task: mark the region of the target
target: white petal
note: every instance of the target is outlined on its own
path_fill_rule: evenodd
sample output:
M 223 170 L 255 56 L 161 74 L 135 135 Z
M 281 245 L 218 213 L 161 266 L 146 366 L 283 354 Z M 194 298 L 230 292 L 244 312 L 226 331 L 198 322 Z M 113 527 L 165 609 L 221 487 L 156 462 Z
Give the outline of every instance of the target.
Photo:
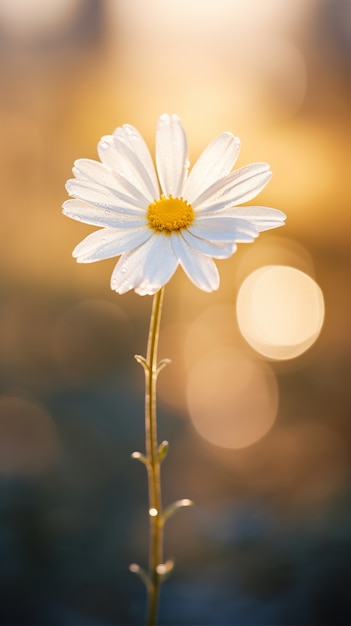
M 104 186 L 119 189 L 119 186 L 116 178 L 113 172 L 106 166 L 98 161 L 84 158 L 78 159 L 74 162 L 73 172 L 75 177 L 79 179 L 90 180 Z
M 218 271 L 216 266 L 211 258 L 202 254 L 190 246 L 183 238 L 181 234 L 172 234 L 171 237 L 174 251 L 180 263 L 189 279 L 200 289 L 207 292 L 210 292 L 218 289 L 220 280 Z
M 113 135 L 108 136 L 104 136 L 100 141 L 98 145 L 98 153 L 101 161 L 124 180 L 129 181 L 146 199 L 148 204 L 152 202 L 156 197 L 159 197 L 159 191 L 153 183 L 145 166 L 129 145 L 119 137 Z
M 233 168 L 240 150 L 240 142 L 239 138 L 235 137 L 230 133 L 227 132 L 220 135 L 206 147 L 193 166 L 185 183 L 183 191 L 183 198 L 187 200 L 190 204 L 204 191 L 213 183 L 227 175 Z
M 254 224 L 258 231 L 260 232 L 284 225 L 286 215 L 280 210 L 259 206 L 250 206 L 246 207 L 238 207 L 225 209 L 219 213 L 222 215 L 243 218 L 253 224 Z
M 127 144 L 137 156 L 140 162 L 143 163 L 152 182 L 156 196 L 153 197 L 159 197 L 159 187 L 154 164 L 149 150 L 143 138 L 139 132 L 133 125 L 126 124 L 121 127 L 116 128 L 113 134 Z
M 258 232 L 255 226 L 248 221 L 240 218 L 222 216 L 216 214 L 215 216 L 203 217 L 198 217 L 188 229 L 193 235 L 212 241 L 241 242 L 251 242 L 258 236 Z
M 147 256 L 154 245 L 155 239 L 158 235 L 151 235 L 146 241 L 146 242 L 136 248 L 124 253 L 116 265 L 111 276 L 110 286 L 112 290 L 120 294 L 123 294 L 139 286 L 143 279 L 143 270 Z
M 119 230 L 107 228 L 102 229 L 87 236 L 82 242 L 77 245 L 72 254 L 80 263 L 89 263 L 114 257 L 138 246 L 146 241 L 150 236 L 150 231 L 142 227 L 140 228 L 132 228 L 123 230 Z
M 185 241 L 199 252 L 208 256 L 211 256 L 218 259 L 230 257 L 236 251 L 237 247 L 235 243 L 227 242 L 217 242 L 209 241 L 199 237 L 195 236 L 187 230 L 182 230 L 182 236 Z
M 140 295 L 152 295 L 168 282 L 174 273 L 178 265 L 178 260 L 173 250 L 170 236 L 160 234 L 155 237 L 152 246 L 145 261 L 143 269 L 143 278 L 141 282 L 135 290 Z
M 146 226 L 147 222 L 145 217 L 139 213 L 135 213 L 123 211 L 123 209 L 118 212 L 116 210 L 100 208 L 80 200 L 68 200 L 63 203 L 63 214 L 72 219 L 88 224 L 101 227 L 122 228 Z
M 197 198 L 192 204 L 193 208 L 201 212 L 215 211 L 240 203 L 249 201 L 261 191 L 269 181 L 272 175 L 269 169 L 269 165 L 264 163 L 248 165 L 229 174 L 212 185 Z
M 140 213 L 145 213 L 148 204 L 146 199 L 139 200 L 110 188 L 88 180 L 69 179 L 66 183 L 66 190 L 70 195 L 86 202 L 91 203 L 102 208 L 106 208 L 119 211 L 128 212 L 132 214 Z
M 182 194 L 183 185 L 188 169 L 187 142 L 185 132 L 177 115 L 165 115 L 160 117 L 158 122 L 156 134 L 156 160 L 157 170 L 163 194 L 166 196 L 180 197 Z
M 146 207 L 149 203 L 149 199 L 143 194 L 129 181 L 117 172 L 112 172 L 108 167 L 101 163 L 90 159 L 79 159 L 74 162 L 73 172 L 76 178 L 81 181 L 90 181 L 112 190 L 113 194 L 120 198 L 125 199 L 136 206 L 141 207 Z

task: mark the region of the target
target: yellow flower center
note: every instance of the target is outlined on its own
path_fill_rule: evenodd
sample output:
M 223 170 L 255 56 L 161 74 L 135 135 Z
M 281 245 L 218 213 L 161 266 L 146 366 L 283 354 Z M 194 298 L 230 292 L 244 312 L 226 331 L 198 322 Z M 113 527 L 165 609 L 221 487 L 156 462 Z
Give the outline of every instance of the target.
M 175 231 L 179 231 L 188 227 L 193 221 L 195 216 L 192 206 L 186 201 L 181 198 L 174 198 L 171 196 L 167 197 L 161 196 L 161 198 L 151 203 L 148 208 L 147 215 L 149 225 L 155 232 L 162 232 L 165 234 L 170 234 Z

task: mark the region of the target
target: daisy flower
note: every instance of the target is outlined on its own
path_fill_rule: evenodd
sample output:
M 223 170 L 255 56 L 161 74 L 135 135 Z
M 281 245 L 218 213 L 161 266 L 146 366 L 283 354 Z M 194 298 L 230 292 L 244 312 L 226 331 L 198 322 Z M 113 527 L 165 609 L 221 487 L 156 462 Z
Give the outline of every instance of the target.
M 75 177 L 67 181 L 66 188 L 72 198 L 63 203 L 63 213 L 70 218 L 101 228 L 85 238 L 72 252 L 79 263 L 89 263 L 121 255 L 111 275 L 111 289 L 121 294 L 133 289 L 138 295 L 154 294 L 170 280 L 179 265 L 194 284 L 201 290 L 209 292 L 218 289 L 220 278 L 214 259 L 228 258 L 235 252 L 238 242 L 252 242 L 260 232 L 283 225 L 286 216 L 280 211 L 262 206 L 237 206 L 254 198 L 270 180 L 271 174 L 268 163 L 251 164 L 232 171 L 240 149 L 240 140 L 228 132 L 220 134 L 202 153 L 188 175 L 189 164 L 186 135 L 178 116 L 165 114 L 159 118 L 156 134 L 156 169 L 145 142 L 137 129 L 130 125 L 119 126 L 111 135 L 102 137 L 98 145 L 100 162 L 88 159 L 78 159 L 74 164 L 73 173 Z

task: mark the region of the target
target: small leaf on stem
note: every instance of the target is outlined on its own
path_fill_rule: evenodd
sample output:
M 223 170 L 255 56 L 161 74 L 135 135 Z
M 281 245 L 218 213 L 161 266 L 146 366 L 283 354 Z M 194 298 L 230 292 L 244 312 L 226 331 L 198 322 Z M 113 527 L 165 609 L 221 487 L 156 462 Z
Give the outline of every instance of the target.
M 144 464 L 145 465 L 149 464 L 148 463 L 147 457 L 140 452 L 136 451 L 131 454 L 131 458 L 138 460 Z
M 167 358 L 163 359 L 157 364 L 157 373 L 158 373 L 165 367 L 169 364 L 171 363 L 171 359 Z
M 172 572 L 174 568 L 174 561 L 170 559 L 165 563 L 161 563 L 156 567 L 156 571 L 158 575 L 161 582 L 163 582 L 169 577 Z
M 147 361 L 146 361 L 145 357 L 144 357 L 140 355 L 134 355 L 135 360 L 146 370 L 149 370 L 149 367 Z
M 193 501 L 189 499 L 182 499 L 177 501 L 172 504 L 164 511 L 163 516 L 163 520 L 164 522 L 177 512 L 180 508 L 192 506 L 194 505 Z
M 131 563 L 133 564 L 130 564 L 129 569 L 132 573 L 134 573 L 140 578 L 147 588 L 148 590 L 150 586 L 150 580 L 148 575 L 142 567 L 135 563 Z
M 167 440 L 163 440 L 159 446 L 158 451 L 158 457 L 161 462 L 166 456 L 168 452 L 169 447 L 169 443 Z

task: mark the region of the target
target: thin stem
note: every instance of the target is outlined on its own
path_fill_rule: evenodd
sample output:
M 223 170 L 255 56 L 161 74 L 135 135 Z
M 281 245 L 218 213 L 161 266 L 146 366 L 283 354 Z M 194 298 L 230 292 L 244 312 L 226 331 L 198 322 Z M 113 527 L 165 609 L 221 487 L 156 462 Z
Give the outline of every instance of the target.
M 163 516 L 161 494 L 160 467 L 160 460 L 158 452 L 157 420 L 156 409 L 156 385 L 158 372 L 157 367 L 157 358 L 160 322 L 164 292 L 163 288 L 154 295 L 148 340 L 145 373 L 145 424 L 146 450 L 148 478 L 150 535 L 149 554 L 149 571 L 150 583 L 148 587 L 148 617 L 147 622 L 148 626 L 154 626 L 156 622 L 160 592 L 161 580 L 157 570 L 158 566 L 163 563 Z

